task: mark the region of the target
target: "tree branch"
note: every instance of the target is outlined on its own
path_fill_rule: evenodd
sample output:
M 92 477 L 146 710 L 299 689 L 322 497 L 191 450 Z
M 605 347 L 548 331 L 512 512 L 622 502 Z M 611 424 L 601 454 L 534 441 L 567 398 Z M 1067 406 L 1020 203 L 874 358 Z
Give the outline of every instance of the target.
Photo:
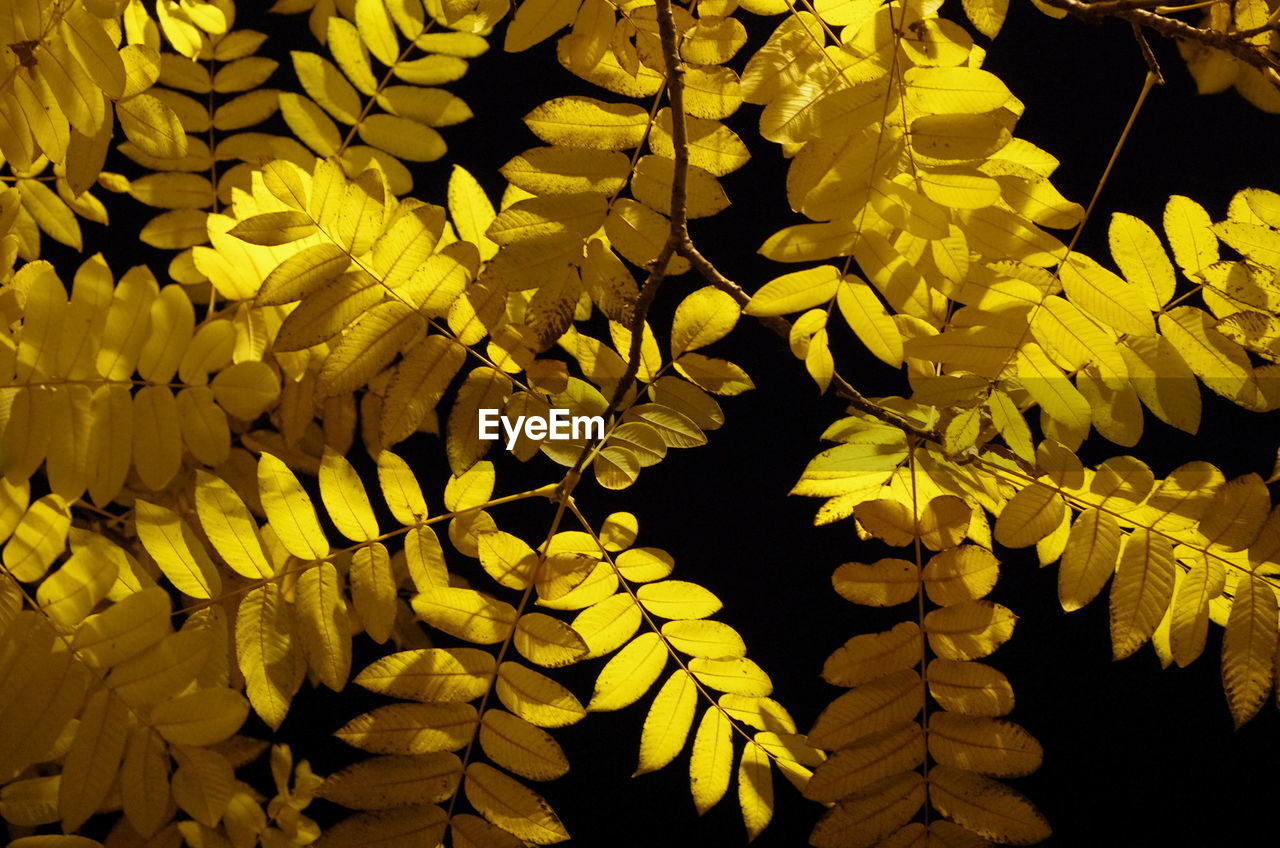
M 1047 4 L 1084 21 L 1097 22 L 1109 17 L 1127 21 L 1137 27 L 1151 30 L 1167 38 L 1193 42 L 1226 52 L 1243 62 L 1265 72 L 1269 71 L 1273 82 L 1280 82 L 1280 59 L 1265 47 L 1251 42 L 1249 37 L 1258 33 L 1223 32 L 1196 26 L 1140 7 L 1149 4 L 1141 0 L 1107 0 L 1095 3 L 1087 3 L 1080 0 L 1043 0 Z

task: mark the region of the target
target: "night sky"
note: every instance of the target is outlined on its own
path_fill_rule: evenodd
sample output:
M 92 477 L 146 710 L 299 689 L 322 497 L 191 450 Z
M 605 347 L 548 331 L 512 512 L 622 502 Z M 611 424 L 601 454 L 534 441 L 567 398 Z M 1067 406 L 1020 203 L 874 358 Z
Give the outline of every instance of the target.
M 1056 603 L 1056 566 L 1042 569 L 1020 551 L 1009 556 L 993 597 L 1021 616 L 1013 638 L 988 661 L 1008 674 L 1018 698 L 1013 718 L 1045 745 L 1045 765 L 1031 777 L 1010 782 L 1038 804 L 1055 830 L 1052 846 L 1232 845 L 1249 843 L 1280 792 L 1280 719 L 1271 705 L 1241 731 L 1234 731 L 1221 688 L 1218 657 L 1221 629 L 1212 627 L 1206 654 L 1189 669 L 1162 671 L 1150 647 L 1119 663 L 1111 660 L 1105 596 L 1069 616 Z M 844 561 L 874 561 L 890 550 L 858 541 L 850 522 L 814 529 L 811 521 L 820 501 L 787 496 L 807 461 L 823 447 L 817 437 L 844 409 L 835 396 L 820 397 L 800 364 L 770 332 L 748 319 L 712 352 L 746 367 L 758 390 L 722 402 L 728 421 L 705 448 L 673 452 L 627 491 L 610 494 L 585 481 L 576 497 L 591 520 L 625 508 L 640 517 L 639 544 L 665 548 L 676 557 L 676 577 L 705 584 L 726 602 L 718 617 L 738 628 L 803 730 L 839 691 L 818 677 L 825 656 L 851 636 L 892 627 L 907 608 L 875 611 L 847 604 L 830 589 L 831 570 Z M 990 49 L 987 64 L 1027 106 L 1016 132 L 1063 160 L 1054 182 L 1072 200 L 1087 202 L 1142 83 L 1145 69 L 1127 23 L 1093 26 L 1044 18 L 1024 0 L 1015 0 L 1008 23 Z M 1234 93 L 1198 98 L 1172 45 L 1156 43 L 1169 83 L 1153 91 L 1078 246 L 1105 262 L 1107 218 L 1120 210 L 1156 223 L 1170 193 L 1187 194 L 1220 219 L 1233 192 L 1248 185 L 1280 190 L 1275 152 L 1280 116 L 1259 113 Z M 590 716 L 577 726 L 554 731 L 573 764 L 568 777 L 539 786 L 580 846 L 737 845 L 745 841 L 734 792 L 700 820 L 688 795 L 687 752 L 662 772 L 631 779 L 648 697 L 623 712 Z M 441 203 L 450 163 L 463 164 L 497 197 L 502 188 L 498 166 L 538 142 L 518 119 L 542 100 L 569 93 L 600 93 L 558 66 L 550 42 L 521 55 L 493 51 L 473 62 L 470 75 L 449 87 L 469 102 L 477 118 L 443 132 L 451 150 L 443 162 L 415 167 L 416 197 Z M 752 147 L 753 162 L 722 181 L 734 205 L 711 220 L 695 222 L 694 239 L 708 256 L 748 291 L 788 270 L 756 256 L 753 249 L 776 230 L 799 220 L 786 208 L 782 155 L 755 133 L 760 109 L 746 104 L 729 123 Z M 1197 438 L 1178 433 L 1147 417 L 1145 442 L 1133 451 L 1161 474 L 1183 462 L 1208 458 L 1230 475 L 1270 471 L 1275 455 L 1277 417 L 1243 414 L 1205 392 L 1205 421 Z M 304 689 L 279 736 L 323 774 L 352 759 L 354 751 L 327 735 L 374 702 Z M 821 811 L 778 777 L 776 818 L 756 846 L 801 846 Z M 837 367 L 868 395 L 900 392 L 906 381 L 847 340 L 837 344 Z M 287 48 L 315 49 L 303 19 L 244 14 L 240 22 L 272 34 L 263 53 L 281 56 Z M 559 470 L 543 457 L 522 468 L 509 459 L 498 466 L 499 494 L 558 479 Z M 549 504 L 532 504 L 496 514 L 501 527 L 539 539 L 552 515 Z M 116 272 L 145 257 L 140 246 L 96 244 L 105 231 L 86 226 L 88 247 L 106 247 Z M 655 308 L 660 327 L 682 295 L 703 283 L 688 276 L 668 282 Z M 586 702 L 599 660 L 554 673 Z M 753 39 L 733 64 L 737 69 L 780 20 L 744 15 Z M 429 436 L 402 451 L 439 470 L 443 451 Z M 132 203 L 116 201 L 114 233 L 132 233 L 141 220 L 116 211 Z M 1090 462 L 1126 451 L 1092 441 L 1085 446 Z M 356 669 L 375 656 L 372 644 L 358 642 Z M 274 84 L 294 85 L 286 57 Z

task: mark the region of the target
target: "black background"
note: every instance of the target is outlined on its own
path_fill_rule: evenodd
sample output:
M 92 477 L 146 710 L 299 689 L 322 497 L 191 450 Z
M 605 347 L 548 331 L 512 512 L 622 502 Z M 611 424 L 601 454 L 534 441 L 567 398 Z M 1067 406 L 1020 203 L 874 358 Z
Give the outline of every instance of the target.
M 1221 629 L 1212 628 L 1206 654 L 1189 669 L 1162 671 L 1149 647 L 1123 662 L 1111 661 L 1105 597 L 1069 616 L 1056 603 L 1056 567 L 1041 569 L 1022 552 L 1009 555 L 994 597 L 1021 616 L 1013 639 L 990 660 L 1009 675 L 1019 699 L 1013 716 L 1045 744 L 1045 764 L 1034 776 L 1012 782 L 1041 808 L 1055 829 L 1052 846 L 1251 845 L 1269 830 L 1270 804 L 1279 799 L 1280 724 L 1273 705 L 1240 731 L 1233 731 L 1217 667 Z M 817 437 L 844 409 L 836 397 L 820 397 L 800 365 L 771 333 L 747 319 L 714 351 L 746 367 L 758 390 L 724 401 L 727 423 L 704 448 L 675 452 L 623 493 L 607 493 L 586 480 L 576 496 L 594 522 L 621 508 L 639 515 L 641 544 L 666 548 L 676 556 L 677 576 L 707 585 L 726 602 L 720 618 L 738 628 L 803 730 L 836 694 L 818 675 L 824 657 L 852 635 L 888 628 L 902 615 L 852 607 L 831 591 L 830 571 L 844 560 L 872 561 L 887 551 L 858 541 L 849 522 L 815 529 L 811 520 L 819 502 L 786 495 L 807 461 L 822 448 Z M 1023 0 L 1015 0 L 1006 27 L 989 49 L 987 64 L 1027 106 L 1016 132 L 1062 160 L 1054 183 L 1071 199 L 1087 202 L 1140 89 L 1146 70 L 1127 24 L 1089 25 L 1049 20 Z M 1276 153 L 1280 117 L 1260 113 L 1233 93 L 1200 98 L 1171 44 L 1155 43 L 1169 82 L 1153 91 L 1078 246 L 1104 261 L 1109 213 L 1127 211 L 1155 224 L 1170 193 L 1187 194 L 1220 219 L 1233 192 L 1248 185 L 1280 190 Z M 540 786 L 580 846 L 737 845 L 746 841 L 733 793 L 699 820 L 688 796 L 687 753 L 662 772 L 631 779 L 647 698 L 621 713 L 596 715 L 556 733 L 573 765 L 568 777 Z M 569 93 L 604 95 L 558 66 L 550 42 L 521 55 L 502 53 L 500 28 L 489 53 L 473 61 L 470 75 L 449 87 L 473 106 L 474 120 L 442 131 L 451 148 L 444 161 L 414 167 L 417 198 L 442 204 L 451 163 L 465 166 L 498 198 L 503 184 L 495 170 L 512 156 L 538 143 L 519 118 L 543 100 Z M 800 219 L 788 211 L 784 191 L 785 163 L 776 147 L 757 138 L 758 108 L 746 104 L 730 122 L 752 148 L 753 162 L 723 181 L 734 205 L 713 219 L 695 222 L 694 238 L 708 256 L 749 291 L 786 270 L 753 253 L 768 235 Z M 1205 423 L 1194 438 L 1147 419 L 1146 438 L 1134 452 L 1161 473 L 1191 459 L 1210 459 L 1231 476 L 1251 471 L 1267 474 L 1275 457 L 1276 417 L 1244 414 L 1206 393 Z M 370 705 L 358 697 L 303 689 L 278 737 L 325 774 L 357 754 L 328 734 Z M 284 60 L 273 84 L 296 90 L 286 49 L 315 49 L 302 17 L 265 16 L 243 2 L 238 23 L 272 35 L 261 52 Z M 755 845 L 801 846 L 821 811 L 778 777 L 775 820 Z M 837 363 L 869 395 L 901 392 L 901 376 L 861 353 L 853 342 L 839 342 Z M 558 478 L 558 470 L 540 457 L 525 467 L 499 463 L 499 494 Z M 552 514 L 550 505 L 522 505 L 496 515 L 502 527 L 540 539 Z M 105 250 L 117 272 L 149 255 L 124 239 L 98 241 L 103 230 L 89 226 L 86 246 Z M 736 68 L 781 20 L 740 13 L 752 33 Z M 655 312 L 667 317 L 678 298 L 702 283 L 689 277 L 667 283 Z M 562 674 L 585 703 L 599 661 Z M 442 452 L 429 436 L 402 451 L 437 470 Z M 131 235 L 146 216 L 119 209 L 114 203 L 114 234 Z M 1092 441 L 1085 448 L 1091 462 L 1122 451 Z M 367 640 L 358 643 L 356 668 L 377 654 Z M 318 802 L 311 810 L 326 822 L 337 811 Z M 948 3 L 944 15 L 959 16 L 959 3 Z

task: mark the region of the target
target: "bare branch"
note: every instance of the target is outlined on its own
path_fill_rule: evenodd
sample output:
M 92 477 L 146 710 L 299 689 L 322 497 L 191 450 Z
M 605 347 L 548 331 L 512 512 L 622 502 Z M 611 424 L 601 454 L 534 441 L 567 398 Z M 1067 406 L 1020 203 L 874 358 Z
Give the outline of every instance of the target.
M 1043 0 L 1046 4 L 1085 21 L 1097 22 L 1107 18 L 1114 18 L 1127 21 L 1137 27 L 1151 30 L 1167 38 L 1193 42 L 1226 52 L 1243 62 L 1270 74 L 1273 82 L 1280 80 L 1280 59 L 1264 46 L 1253 43 L 1248 39 L 1257 32 L 1223 32 L 1194 25 L 1140 7 L 1150 4 L 1140 0 L 1104 0 L 1104 2 L 1088 3 L 1077 0 Z

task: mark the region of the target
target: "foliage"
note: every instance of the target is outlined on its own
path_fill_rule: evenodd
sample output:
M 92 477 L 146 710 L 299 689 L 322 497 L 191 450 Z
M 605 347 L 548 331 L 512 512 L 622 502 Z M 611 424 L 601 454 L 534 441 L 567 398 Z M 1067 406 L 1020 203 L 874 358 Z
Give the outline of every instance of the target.
M 1013 721 L 1011 682 L 983 660 L 1013 635 L 1015 612 L 988 599 L 1006 549 L 1035 547 L 1041 565 L 1058 562 L 1061 607 L 1078 610 L 1108 590 L 1115 657 L 1152 643 L 1165 666 L 1198 659 L 1211 622 L 1226 628 L 1221 660 L 1227 704 L 1238 725 L 1257 714 L 1275 685 L 1280 516 L 1260 475 L 1231 479 L 1194 460 L 1161 477 L 1129 454 L 1087 468 L 1077 452 L 1091 433 L 1123 448 L 1141 447 L 1145 413 L 1193 434 L 1201 422 L 1201 387 L 1253 413 L 1280 408 L 1280 194 L 1245 188 L 1218 219 L 1190 198 L 1173 196 L 1156 225 L 1117 211 L 1108 224 L 1110 258 L 1089 258 L 1074 247 L 1090 211 L 1053 188 L 1054 156 L 1013 134 L 1024 106 L 982 63 L 985 51 L 939 2 L 874 2 L 525 0 L 279 0 L 273 12 L 306 15 L 314 43 L 291 52 L 292 76 L 259 52 L 267 35 L 237 27 L 231 0 L 10 0 L 0 18 L 0 180 L 0 539 L 0 812 L 19 845 L 139 845 L 513 845 L 563 842 L 571 830 L 531 786 L 570 769 L 554 730 L 649 699 L 635 773 L 662 770 L 688 747 L 691 794 L 700 814 L 734 791 L 749 838 L 770 823 L 775 770 L 815 803 L 814 846 L 1033 844 L 1050 833 L 1033 803 L 1002 782 L 1038 768 L 1041 745 Z M 849 400 L 793 492 L 823 499 L 816 523 L 853 521 L 860 537 L 908 550 L 835 568 L 833 588 L 852 603 L 908 610 L 889 631 L 855 635 L 827 659 L 822 676 L 843 689 L 811 728 L 799 728 L 710 589 L 675 575 L 675 554 L 641 542 L 638 517 L 621 511 L 592 522 L 572 496 L 584 476 L 617 491 L 675 450 L 701 446 L 726 420 L 720 402 L 755 387 L 745 370 L 711 351 L 746 315 L 779 332 L 819 389 Z M 523 118 L 540 143 L 509 159 L 499 203 L 456 165 L 440 204 L 413 196 L 417 168 L 446 156 L 447 129 L 472 111 L 447 89 L 500 31 L 509 52 L 556 39 L 558 63 L 597 91 L 550 98 Z M 1236 87 L 1260 108 L 1276 111 L 1276 12 L 1259 0 L 1212 3 L 1203 26 L 1141 3 L 1032 0 L 1047 14 L 1129 20 L 1151 62 L 1142 30 L 1178 37 L 1202 91 Z M 760 247 L 780 273 L 750 293 L 725 276 L 690 237 L 689 220 L 714 216 L 729 203 L 720 181 L 774 142 L 789 160 L 785 193 L 800 217 Z M 354 687 L 396 700 L 351 717 L 337 737 L 371 756 L 325 778 L 246 727 L 279 728 L 305 687 Z M 546 473 L 546 485 L 514 492 L 499 484 L 512 463 L 479 434 L 479 409 L 536 417 L 556 408 L 607 420 L 603 439 L 517 439 L 510 453 Z M 78 218 L 105 224 L 113 192 L 158 210 L 136 236 L 168 261 L 115 272 L 99 254 L 64 260 L 84 246 Z M 905 376 L 899 397 L 868 398 L 842 374 L 830 342 L 844 335 Z M 507 505 L 544 498 L 553 506 L 545 535 L 517 533 Z M 965 0 L 962 11 L 981 35 L 995 37 L 1008 4 Z M 555 670 L 584 661 L 600 664 L 589 699 L 570 691 Z M 317 795 L 356 812 L 324 832 L 303 812 Z M 723 122 L 746 104 L 758 107 L 759 138 L 743 138 Z M 385 651 L 354 670 L 352 642 L 361 633 Z M 650 312 L 661 285 L 683 287 L 672 315 Z M 265 756 L 275 792 L 238 775 Z M 772 33 L 745 59 L 748 27 Z

